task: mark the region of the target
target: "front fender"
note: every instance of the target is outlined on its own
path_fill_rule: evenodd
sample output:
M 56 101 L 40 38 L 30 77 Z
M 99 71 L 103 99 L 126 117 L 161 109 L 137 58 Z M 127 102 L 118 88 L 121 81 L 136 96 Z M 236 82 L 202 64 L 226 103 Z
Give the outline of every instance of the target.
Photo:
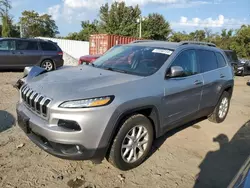
M 113 113 L 109 121 L 101 139 L 99 145 L 99 147 L 106 148 L 104 153 L 103 153 L 105 156 L 108 151 L 109 147 L 118 131 L 119 131 L 120 125 L 121 120 L 134 113 L 147 109 L 152 109 L 150 114 L 149 115 L 150 120 L 153 121 L 155 133 L 155 137 L 159 137 L 161 132 L 160 127 L 160 116 L 157 106 L 157 102 L 156 104 L 157 99 L 151 96 L 149 100 L 149 98 L 137 100 L 134 100 L 126 102 L 118 106 L 116 110 Z M 147 101 L 147 104 L 145 104 L 145 101 Z
M 24 75 L 23 78 L 17 80 L 17 81 L 13 86 L 14 88 L 19 89 L 30 80 L 35 77 L 42 74 L 47 72 L 46 70 L 38 66 L 35 66 L 31 67 L 25 67 L 24 71 Z

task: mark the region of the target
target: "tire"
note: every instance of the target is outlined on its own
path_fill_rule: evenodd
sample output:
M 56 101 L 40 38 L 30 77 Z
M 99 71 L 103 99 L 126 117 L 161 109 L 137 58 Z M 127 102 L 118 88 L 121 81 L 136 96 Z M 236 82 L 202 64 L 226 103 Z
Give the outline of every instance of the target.
M 222 123 L 225 119 L 227 116 L 229 110 L 231 97 L 229 93 L 225 91 L 224 91 L 221 97 L 220 98 L 220 99 L 213 112 L 208 118 L 209 121 L 216 123 Z M 225 101 L 225 100 L 227 100 L 226 104 Z M 225 107 L 227 108 L 224 108 Z
M 124 171 L 132 169 L 138 166 L 145 160 L 149 153 L 151 149 L 154 135 L 153 134 L 153 129 L 152 124 L 148 118 L 141 114 L 135 114 L 126 119 L 122 124 L 111 146 L 110 151 L 106 159 L 114 166 L 119 169 Z M 140 129 L 142 134 L 147 133 L 142 138 L 136 141 L 136 138 L 139 134 Z M 134 150 L 136 154 L 137 160 L 134 156 Z M 136 132 L 133 135 L 133 129 Z M 123 149 L 121 147 L 127 145 Z M 132 141 L 132 137 L 133 138 L 135 142 Z M 135 143 L 141 143 L 141 145 Z M 124 154 L 124 157 L 121 155 Z M 132 154 L 130 158 L 129 156 Z
M 48 72 L 54 70 L 55 69 L 54 64 L 51 60 L 45 60 L 41 63 L 41 67 L 47 70 Z

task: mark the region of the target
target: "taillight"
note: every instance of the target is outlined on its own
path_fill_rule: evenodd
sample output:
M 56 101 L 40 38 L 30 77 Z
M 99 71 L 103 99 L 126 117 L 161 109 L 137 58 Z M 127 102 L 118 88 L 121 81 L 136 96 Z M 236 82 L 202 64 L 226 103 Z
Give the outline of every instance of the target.
M 79 65 L 81 65 L 82 64 L 81 59 L 79 59 L 78 64 Z
M 63 56 L 63 52 L 58 52 L 58 55 Z
M 93 59 L 89 61 L 91 62 L 89 63 L 93 63 L 96 59 Z

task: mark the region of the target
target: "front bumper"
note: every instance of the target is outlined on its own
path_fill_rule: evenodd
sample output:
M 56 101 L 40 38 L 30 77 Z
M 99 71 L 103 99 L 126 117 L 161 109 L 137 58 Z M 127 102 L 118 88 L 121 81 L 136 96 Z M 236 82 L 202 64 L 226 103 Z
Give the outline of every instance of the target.
M 17 114 L 19 127 L 21 127 L 29 138 L 33 142 L 39 147 L 49 153 L 60 158 L 74 160 L 90 160 L 99 161 L 104 158 L 107 147 L 105 143 L 100 144 L 101 137 L 102 133 L 100 130 L 102 130 L 101 126 L 100 127 L 99 138 L 96 133 L 87 131 L 88 129 L 81 126 L 83 128 L 79 131 L 69 130 L 59 127 L 55 124 L 57 118 L 54 113 L 54 118 L 48 121 L 36 115 L 31 111 L 22 103 L 17 103 Z M 92 119 L 93 124 L 99 123 Z M 86 121 L 88 125 L 90 122 L 85 117 Z

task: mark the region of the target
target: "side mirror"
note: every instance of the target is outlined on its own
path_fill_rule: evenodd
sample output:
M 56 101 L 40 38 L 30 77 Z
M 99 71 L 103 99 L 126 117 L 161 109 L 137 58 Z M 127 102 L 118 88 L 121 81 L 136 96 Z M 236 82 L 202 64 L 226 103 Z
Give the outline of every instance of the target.
M 31 71 L 32 67 L 25 67 L 23 74 L 23 77 L 26 77 L 29 73 Z
M 167 77 L 171 77 L 169 78 L 176 77 L 180 77 L 184 75 L 184 71 L 182 67 L 178 66 L 174 66 L 170 68 L 170 71 L 167 75 Z

